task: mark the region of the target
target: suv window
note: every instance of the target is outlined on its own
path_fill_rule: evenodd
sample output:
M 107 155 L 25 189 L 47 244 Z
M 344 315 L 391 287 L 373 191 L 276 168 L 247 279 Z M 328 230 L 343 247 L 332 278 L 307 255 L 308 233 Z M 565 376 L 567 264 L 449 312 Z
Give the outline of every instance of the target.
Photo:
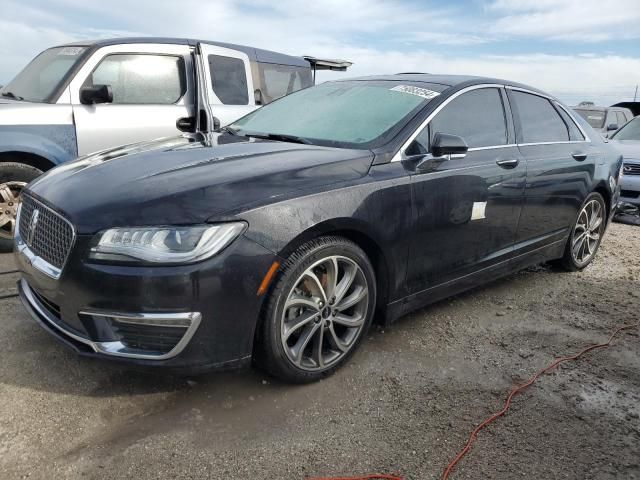
M 426 150 L 435 133 L 446 133 L 460 136 L 465 140 L 470 148 L 503 145 L 507 144 L 507 130 L 504 109 L 500 93 L 497 88 L 482 88 L 465 93 L 454 99 L 441 110 L 429 124 L 429 134 L 424 131 L 416 139 Z
M 620 127 L 624 125 L 627 121 L 627 120 L 623 112 L 619 111 L 616 112 L 617 123 L 618 127 Z
M 569 134 L 567 126 L 548 99 L 536 95 L 518 91 L 512 91 L 512 95 L 516 106 L 521 128 L 521 138 L 518 140 L 522 143 L 532 143 L 565 141 L 569 141 Z
M 285 65 L 275 64 L 258 63 L 258 68 L 262 86 L 261 90 L 263 101 L 265 104 L 298 90 L 312 86 L 313 82 L 310 68 L 298 67 Z
M 114 104 L 174 104 L 186 93 L 186 81 L 184 61 L 182 57 L 178 56 L 145 54 L 110 54 L 103 59 L 85 81 L 84 86 L 99 85 L 108 85 L 112 88 Z
M 213 92 L 224 105 L 247 105 L 249 101 L 246 71 L 244 62 L 242 59 L 218 55 L 209 55 L 208 60 Z

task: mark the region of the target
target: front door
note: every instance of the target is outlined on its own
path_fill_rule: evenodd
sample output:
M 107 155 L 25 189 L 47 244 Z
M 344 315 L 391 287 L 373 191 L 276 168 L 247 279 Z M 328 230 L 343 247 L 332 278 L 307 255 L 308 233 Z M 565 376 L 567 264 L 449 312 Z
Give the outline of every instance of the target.
M 242 51 L 201 43 L 199 49 L 202 55 L 202 64 L 204 68 L 204 78 L 206 85 L 206 91 L 212 115 L 220 121 L 221 127 L 229 124 L 257 108 L 255 103 L 254 86 L 251 71 L 251 64 L 248 55 Z
M 189 45 L 126 44 L 104 47 L 98 50 L 81 69 L 69 86 L 77 134 L 78 151 L 79 155 L 121 145 L 177 135 L 189 128 L 190 121 L 195 125 L 194 115 L 192 59 Z M 84 86 L 110 85 L 113 95 L 113 102 L 87 105 L 80 102 L 80 89 Z
M 474 271 L 507 260 L 511 256 L 523 200 L 526 166 L 515 144 L 509 108 L 505 108 L 506 97 L 499 87 L 484 87 L 472 89 L 454 98 L 434 117 L 409 148 L 428 152 L 431 140 L 437 132 L 457 135 L 464 138 L 470 148 L 465 157 L 433 162 L 433 169 L 413 174 L 414 233 L 410 249 L 407 283 L 412 294 L 464 276 Z

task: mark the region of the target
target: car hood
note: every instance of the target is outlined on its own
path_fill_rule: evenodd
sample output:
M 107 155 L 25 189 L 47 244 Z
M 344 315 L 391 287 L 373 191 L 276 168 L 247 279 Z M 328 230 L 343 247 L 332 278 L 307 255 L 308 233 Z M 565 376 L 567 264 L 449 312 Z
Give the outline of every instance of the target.
M 614 139 L 615 140 L 611 140 L 611 144 L 622 154 L 625 160 L 631 160 L 640 161 L 640 141 L 636 140 L 622 140 L 618 141 Z
M 28 186 L 28 191 L 65 215 L 74 225 L 79 234 L 89 234 L 114 226 L 171 225 L 200 223 L 214 220 L 224 213 L 278 201 L 295 192 L 310 194 L 322 187 L 356 180 L 367 174 L 374 155 L 368 150 L 350 150 L 273 141 L 264 141 L 229 135 L 216 134 L 207 138 L 202 135 L 184 136 L 111 149 L 67 163 L 50 171 Z

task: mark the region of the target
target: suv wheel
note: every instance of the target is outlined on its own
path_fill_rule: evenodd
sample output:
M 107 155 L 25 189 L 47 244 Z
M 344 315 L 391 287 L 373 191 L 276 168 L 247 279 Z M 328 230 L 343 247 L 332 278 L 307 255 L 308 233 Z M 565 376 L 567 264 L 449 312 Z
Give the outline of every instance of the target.
M 20 200 L 20 194 L 22 190 L 28 183 L 42 174 L 43 172 L 34 167 L 19 163 L 10 162 L 6 163 L 0 163 L 0 253 L 10 252 L 13 248 L 13 239 L 16 221 L 16 215 Z
M 355 243 L 340 237 L 323 237 L 304 244 L 289 257 L 282 267 L 277 282 L 271 291 L 257 338 L 255 363 L 273 375 L 286 381 L 300 383 L 314 381 L 332 373 L 351 356 L 368 330 L 374 314 L 376 298 L 376 287 L 374 270 L 365 253 Z

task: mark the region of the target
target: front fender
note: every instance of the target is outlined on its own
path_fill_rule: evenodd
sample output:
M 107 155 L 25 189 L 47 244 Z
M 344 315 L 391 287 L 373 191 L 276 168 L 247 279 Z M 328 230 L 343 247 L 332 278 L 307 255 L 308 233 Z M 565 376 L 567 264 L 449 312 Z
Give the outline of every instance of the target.
M 46 159 L 55 165 L 71 160 L 77 156 L 77 144 L 75 128 L 73 124 L 65 125 L 0 125 L 0 153 L 7 152 L 20 152 L 34 154 Z

